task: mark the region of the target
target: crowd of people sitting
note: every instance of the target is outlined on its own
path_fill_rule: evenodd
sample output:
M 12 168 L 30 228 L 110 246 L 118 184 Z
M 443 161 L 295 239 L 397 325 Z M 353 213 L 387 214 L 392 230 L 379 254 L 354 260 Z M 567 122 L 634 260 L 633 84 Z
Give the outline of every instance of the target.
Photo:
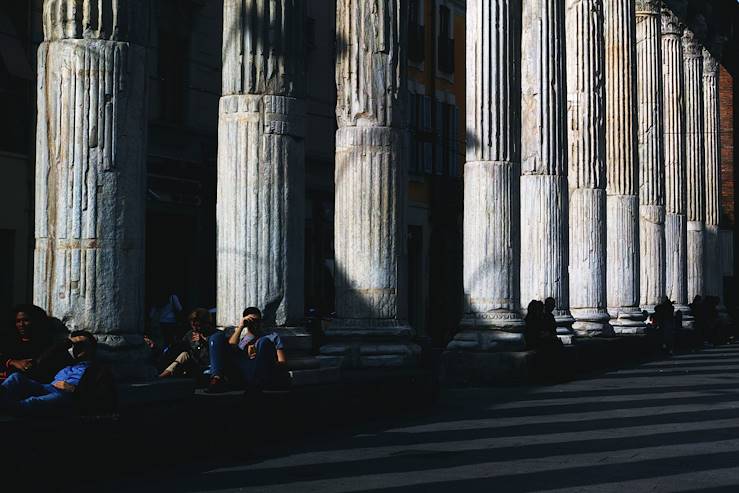
M 676 349 L 693 349 L 701 347 L 709 347 L 727 343 L 734 339 L 731 325 L 725 322 L 720 316 L 718 308 L 720 303 L 719 297 L 697 295 L 689 306 L 689 313 L 692 318 L 689 331 L 684 328 L 689 319 L 685 318 L 683 310 L 676 309 L 674 303 L 666 298 L 655 307 L 653 314 L 649 315 L 647 322 L 648 329 L 658 337 L 662 349 L 668 354 L 673 354 Z

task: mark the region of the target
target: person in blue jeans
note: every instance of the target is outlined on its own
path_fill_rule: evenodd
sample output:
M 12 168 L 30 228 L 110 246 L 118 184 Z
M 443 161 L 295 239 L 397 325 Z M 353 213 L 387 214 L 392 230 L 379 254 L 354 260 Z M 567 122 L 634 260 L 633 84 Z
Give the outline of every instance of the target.
M 69 364 L 57 372 L 50 383 L 41 383 L 21 373 L 14 373 L 0 385 L 0 409 L 19 414 L 43 415 L 60 414 L 70 410 L 73 406 L 73 396 L 94 356 L 97 344 L 93 335 L 85 331 L 75 331 L 70 338 L 69 351 Z
M 270 385 L 274 380 L 280 366 L 286 362 L 284 347 L 279 335 L 274 332 L 264 332 L 261 325 L 262 317 L 261 311 L 255 307 L 250 307 L 244 310 L 242 319 L 233 332 L 219 331 L 209 337 L 209 347 L 211 380 L 206 391 L 213 393 L 225 391 L 228 387 L 227 383 L 228 375 L 235 376 L 241 380 L 247 389 L 260 389 Z

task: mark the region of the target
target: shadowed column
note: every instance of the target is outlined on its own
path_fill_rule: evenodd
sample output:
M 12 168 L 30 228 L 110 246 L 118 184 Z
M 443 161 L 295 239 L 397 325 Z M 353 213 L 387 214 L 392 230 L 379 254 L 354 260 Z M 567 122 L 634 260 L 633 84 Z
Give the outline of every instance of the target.
M 568 179 L 569 187 L 569 228 L 570 310 L 576 321 L 572 327 L 578 335 L 591 336 L 612 334 L 613 330 L 609 323 L 610 317 L 606 309 L 606 193 L 605 138 L 605 65 L 602 0 L 566 0 L 567 66 L 569 161 Z
M 561 0 L 532 0 L 523 3 L 522 46 L 522 114 L 522 150 L 521 197 L 525 198 L 521 203 L 521 298 L 524 304 L 533 299 L 543 300 L 549 296 L 556 300 L 555 317 L 562 333 L 567 335 L 574 320 L 569 312 L 567 226 L 567 158 L 564 5 Z
M 638 217 L 638 184 L 636 91 L 636 58 L 634 12 L 634 0 L 604 0 L 604 29 L 606 64 L 606 160 L 607 182 L 607 302 L 612 325 L 616 333 L 627 334 L 642 333 L 645 327 L 643 315 L 639 307 L 639 252 L 637 246 L 639 242 Z
M 407 2 L 399 0 L 338 0 L 336 17 L 337 51 L 336 77 L 337 97 L 336 113 L 338 128 L 336 136 L 335 203 L 335 277 L 337 318 L 327 333 L 330 342 L 321 348 L 323 362 L 352 367 L 405 366 L 415 364 L 419 348 L 409 340 L 414 334 L 407 322 L 405 197 L 407 184 L 405 156 L 407 133 L 403 116 L 406 97 L 406 16 L 403 11 Z
M 649 312 L 653 312 L 656 305 L 660 303 L 665 295 L 665 198 L 662 117 L 661 31 L 660 2 L 656 0 L 638 0 L 636 4 L 638 118 L 639 172 L 640 262 L 640 300 L 642 308 Z
M 146 46 L 148 31 L 145 1 L 118 2 L 110 0 L 61 2 L 46 0 L 43 12 L 44 41 L 38 49 L 38 109 L 36 147 L 36 201 L 34 269 L 34 301 L 73 330 L 90 330 L 101 344 L 101 356 L 115 362 L 114 369 L 119 375 L 147 377 L 150 370 L 142 361 L 148 354 L 143 345 L 144 317 L 144 255 L 146 168 Z
M 705 185 L 704 154 L 702 68 L 703 63 L 701 47 L 692 32 L 685 29 L 683 35 L 683 49 L 685 84 L 686 144 L 687 190 L 687 247 L 688 299 L 692 300 L 695 296 L 704 294 L 704 257 Z

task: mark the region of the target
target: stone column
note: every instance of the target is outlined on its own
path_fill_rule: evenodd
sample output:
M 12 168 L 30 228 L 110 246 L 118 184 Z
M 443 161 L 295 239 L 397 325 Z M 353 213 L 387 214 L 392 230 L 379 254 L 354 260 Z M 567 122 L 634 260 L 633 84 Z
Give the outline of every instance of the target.
M 606 142 L 607 204 L 607 303 L 612 325 L 616 333 L 627 334 L 642 333 L 645 328 L 644 318 L 639 307 L 639 252 L 637 246 L 639 242 L 638 218 L 638 167 L 636 141 L 637 130 L 636 97 L 636 57 L 634 11 L 634 0 L 604 0 L 604 30 L 606 61 L 605 79 L 606 89 Z
M 707 49 L 703 48 L 703 74 L 704 144 L 705 182 L 705 245 L 704 266 L 705 294 L 723 298 L 723 274 L 720 261 L 721 257 L 719 234 L 720 196 L 720 138 L 719 115 L 718 74 L 718 63 L 716 59 Z
M 226 0 L 224 4 L 222 94 L 219 106 L 217 212 L 217 324 L 222 327 L 236 323 L 247 306 L 261 308 L 266 326 L 295 327 L 303 318 L 304 194 L 304 119 L 303 2 L 298 0 L 280 0 L 265 8 L 260 0 Z
M 683 29 L 677 17 L 669 9 L 662 9 L 662 66 L 663 88 L 663 146 L 665 165 L 666 216 L 665 221 L 666 281 L 666 296 L 675 303 L 675 308 L 683 311 L 683 322 L 687 325 L 689 314 L 687 291 L 687 242 L 685 132 L 683 56 L 681 39 Z
M 663 150 L 661 48 L 661 29 L 660 2 L 656 0 L 637 0 L 636 4 L 638 121 L 638 131 L 640 191 L 640 266 L 640 300 L 642 308 L 649 312 L 653 312 L 656 305 L 660 303 L 665 295 L 665 182 Z
M 567 67 L 569 162 L 568 178 L 569 188 L 569 240 L 570 310 L 576 321 L 572 328 L 580 335 L 591 336 L 611 334 L 613 330 L 609 323 L 610 317 L 606 309 L 606 189 L 605 144 L 605 63 L 602 0 L 566 0 Z
M 521 197 L 527 197 L 521 203 L 521 276 L 521 299 L 525 303 L 532 299 L 543 300 L 549 296 L 556 300 L 555 317 L 562 333 L 566 334 L 574 321 L 569 312 L 567 226 L 567 158 L 564 5 L 560 0 L 531 0 L 523 3 L 522 48 L 522 150 Z
M 465 310 L 461 332 L 450 345 L 450 349 L 493 350 L 506 348 L 518 349 L 524 346 L 522 334 L 523 322 L 519 314 L 519 248 L 520 138 L 520 54 L 518 42 L 521 4 L 518 0 L 472 0 L 467 3 L 466 33 L 467 145 L 464 178 L 464 257 L 463 284 L 465 295 Z
M 336 20 L 337 44 L 336 82 L 337 86 L 337 117 L 335 187 L 335 274 L 337 318 L 327 334 L 332 342 L 321 349 L 324 361 L 355 367 L 414 365 L 419 348 L 409 341 L 414 332 L 407 323 L 406 266 L 406 224 L 405 219 L 407 172 L 404 156 L 407 144 L 407 132 L 403 116 L 406 97 L 406 16 L 402 9 L 407 3 L 400 0 L 338 0 Z
M 90 330 L 100 342 L 101 355 L 116 362 L 115 372 L 129 376 L 146 372 L 140 360 L 143 356 L 144 306 L 144 250 L 146 171 L 146 39 L 148 28 L 145 1 L 81 0 L 61 2 L 46 0 L 43 9 L 44 41 L 38 49 L 38 98 L 35 219 L 34 302 L 62 321 L 72 330 Z
M 687 194 L 687 257 L 688 301 L 692 300 L 695 296 L 704 294 L 704 241 L 705 207 L 704 185 L 705 181 L 704 170 L 702 69 L 703 60 L 700 45 L 691 31 L 685 29 L 683 35 L 683 47 L 685 90 Z

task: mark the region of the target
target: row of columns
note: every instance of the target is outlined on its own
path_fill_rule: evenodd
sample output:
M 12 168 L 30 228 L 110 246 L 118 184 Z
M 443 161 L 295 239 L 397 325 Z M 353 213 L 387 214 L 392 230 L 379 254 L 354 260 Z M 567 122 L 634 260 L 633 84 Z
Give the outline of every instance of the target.
M 721 279 L 718 266 L 718 142 L 717 63 L 657 0 L 468 0 L 467 5 L 467 138 L 464 215 L 464 312 L 462 329 L 449 348 L 483 350 L 522 347 L 522 300 L 554 296 L 560 330 L 587 336 L 640 332 L 644 327 L 643 309 L 651 310 L 666 294 L 683 309 L 694 294 L 719 294 Z M 34 300 L 72 327 L 92 329 L 114 352 L 140 347 L 143 330 L 143 240 L 146 138 L 144 52 L 143 0 L 44 1 L 45 40 L 39 51 L 39 99 Z M 301 0 L 224 0 L 223 89 L 219 112 L 217 235 L 218 325 L 232 324 L 246 305 L 262 307 L 267 324 L 283 328 L 299 327 L 303 313 L 303 247 L 305 86 L 302 28 L 305 5 Z M 336 320 L 321 351 L 324 361 L 356 367 L 412 365 L 419 353 L 406 317 L 406 161 L 408 142 L 406 107 L 406 2 L 399 0 L 337 0 L 335 234 Z

